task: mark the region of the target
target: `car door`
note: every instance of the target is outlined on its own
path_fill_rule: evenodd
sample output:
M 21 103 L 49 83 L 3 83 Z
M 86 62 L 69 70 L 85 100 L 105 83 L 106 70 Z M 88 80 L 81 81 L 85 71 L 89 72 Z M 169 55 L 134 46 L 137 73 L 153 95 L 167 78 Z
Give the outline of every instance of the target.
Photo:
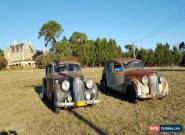
M 111 73 L 110 78 L 111 76 L 112 86 L 111 85 L 112 89 L 116 90 L 117 91 L 122 93 L 123 91 L 124 83 L 125 79 L 123 66 L 121 62 L 114 61 L 113 64 L 112 72 Z

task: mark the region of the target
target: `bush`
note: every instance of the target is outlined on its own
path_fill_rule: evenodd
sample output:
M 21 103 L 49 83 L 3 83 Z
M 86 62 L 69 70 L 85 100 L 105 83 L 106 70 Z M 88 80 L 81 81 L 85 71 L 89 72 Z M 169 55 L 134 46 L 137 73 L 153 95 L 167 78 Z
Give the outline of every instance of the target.
M 54 54 L 50 53 L 45 55 L 43 54 L 42 54 L 36 57 L 35 62 L 36 62 L 36 66 L 39 68 L 41 68 L 41 69 L 46 67 L 49 62 L 57 60 L 56 61 L 63 59 L 64 58 L 60 55 L 58 54 Z
M 6 68 L 7 66 L 7 61 L 1 54 L 0 56 L 0 70 Z

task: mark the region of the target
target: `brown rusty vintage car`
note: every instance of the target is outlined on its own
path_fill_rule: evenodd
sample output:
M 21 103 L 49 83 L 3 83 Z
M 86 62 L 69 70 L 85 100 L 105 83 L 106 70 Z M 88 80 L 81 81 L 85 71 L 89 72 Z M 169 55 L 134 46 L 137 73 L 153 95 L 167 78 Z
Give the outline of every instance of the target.
M 128 100 L 135 103 L 138 101 L 137 99 L 161 98 L 162 98 L 167 95 L 168 95 L 168 83 L 164 75 L 162 75 L 155 71 L 148 69 L 144 69 L 144 65 L 142 61 L 137 59 L 129 58 L 115 58 L 106 62 L 102 75 L 101 84 L 102 88 L 108 91 L 108 87 L 109 88 L 118 92 L 125 94 Z
M 88 80 L 84 81 L 84 77 L 81 71 L 79 63 L 74 61 L 55 61 L 49 63 L 46 68 L 45 78 L 42 79 L 43 85 L 43 92 L 42 96 L 43 98 L 47 97 L 50 101 L 52 101 L 54 108 L 55 113 L 59 113 L 61 107 L 65 108 L 70 107 L 77 107 L 89 105 L 92 105 L 99 102 L 98 97 L 98 90 L 96 85 L 92 80 Z

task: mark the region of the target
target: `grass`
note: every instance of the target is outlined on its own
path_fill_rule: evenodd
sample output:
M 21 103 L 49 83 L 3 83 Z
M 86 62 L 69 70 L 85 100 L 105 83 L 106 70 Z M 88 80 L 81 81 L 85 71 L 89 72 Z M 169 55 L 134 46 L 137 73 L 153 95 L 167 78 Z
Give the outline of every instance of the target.
M 169 96 L 161 100 L 154 99 L 140 102 L 136 105 L 129 103 L 122 98 L 122 95 L 112 92 L 100 92 L 99 96 L 102 102 L 92 107 L 86 107 L 69 110 L 61 110 L 59 115 L 54 114 L 40 99 L 36 91 L 41 85 L 41 79 L 44 75 L 44 70 L 38 70 L 8 71 L 0 72 L 0 131 L 16 131 L 18 135 L 47 135 L 54 134 L 52 135 L 69 134 L 126 134 L 130 135 L 135 134 L 141 135 L 146 134 L 151 134 L 148 131 L 148 125 L 153 124 L 181 124 L 185 127 L 185 71 L 172 71 L 160 72 L 166 75 L 169 82 L 170 92 Z M 92 78 L 97 83 L 99 83 L 101 76 L 102 68 L 87 68 L 83 70 L 85 78 Z

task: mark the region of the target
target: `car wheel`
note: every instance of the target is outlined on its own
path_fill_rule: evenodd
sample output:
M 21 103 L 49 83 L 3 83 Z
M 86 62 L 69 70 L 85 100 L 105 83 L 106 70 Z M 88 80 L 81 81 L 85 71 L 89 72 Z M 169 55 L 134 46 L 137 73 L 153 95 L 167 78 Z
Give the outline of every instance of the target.
M 46 88 L 43 86 L 41 91 L 40 94 L 41 99 L 44 99 L 42 100 L 46 99 Z
M 58 107 L 56 107 L 55 103 L 54 94 L 52 92 L 52 104 L 54 113 L 59 114 L 60 112 L 60 108 Z
M 105 90 L 107 89 L 107 82 L 106 77 L 107 76 L 103 75 L 101 85 L 102 89 Z
M 127 89 L 127 98 L 129 102 L 137 104 L 135 103 L 138 103 L 138 99 L 136 97 L 136 91 L 133 85 L 129 85 Z

